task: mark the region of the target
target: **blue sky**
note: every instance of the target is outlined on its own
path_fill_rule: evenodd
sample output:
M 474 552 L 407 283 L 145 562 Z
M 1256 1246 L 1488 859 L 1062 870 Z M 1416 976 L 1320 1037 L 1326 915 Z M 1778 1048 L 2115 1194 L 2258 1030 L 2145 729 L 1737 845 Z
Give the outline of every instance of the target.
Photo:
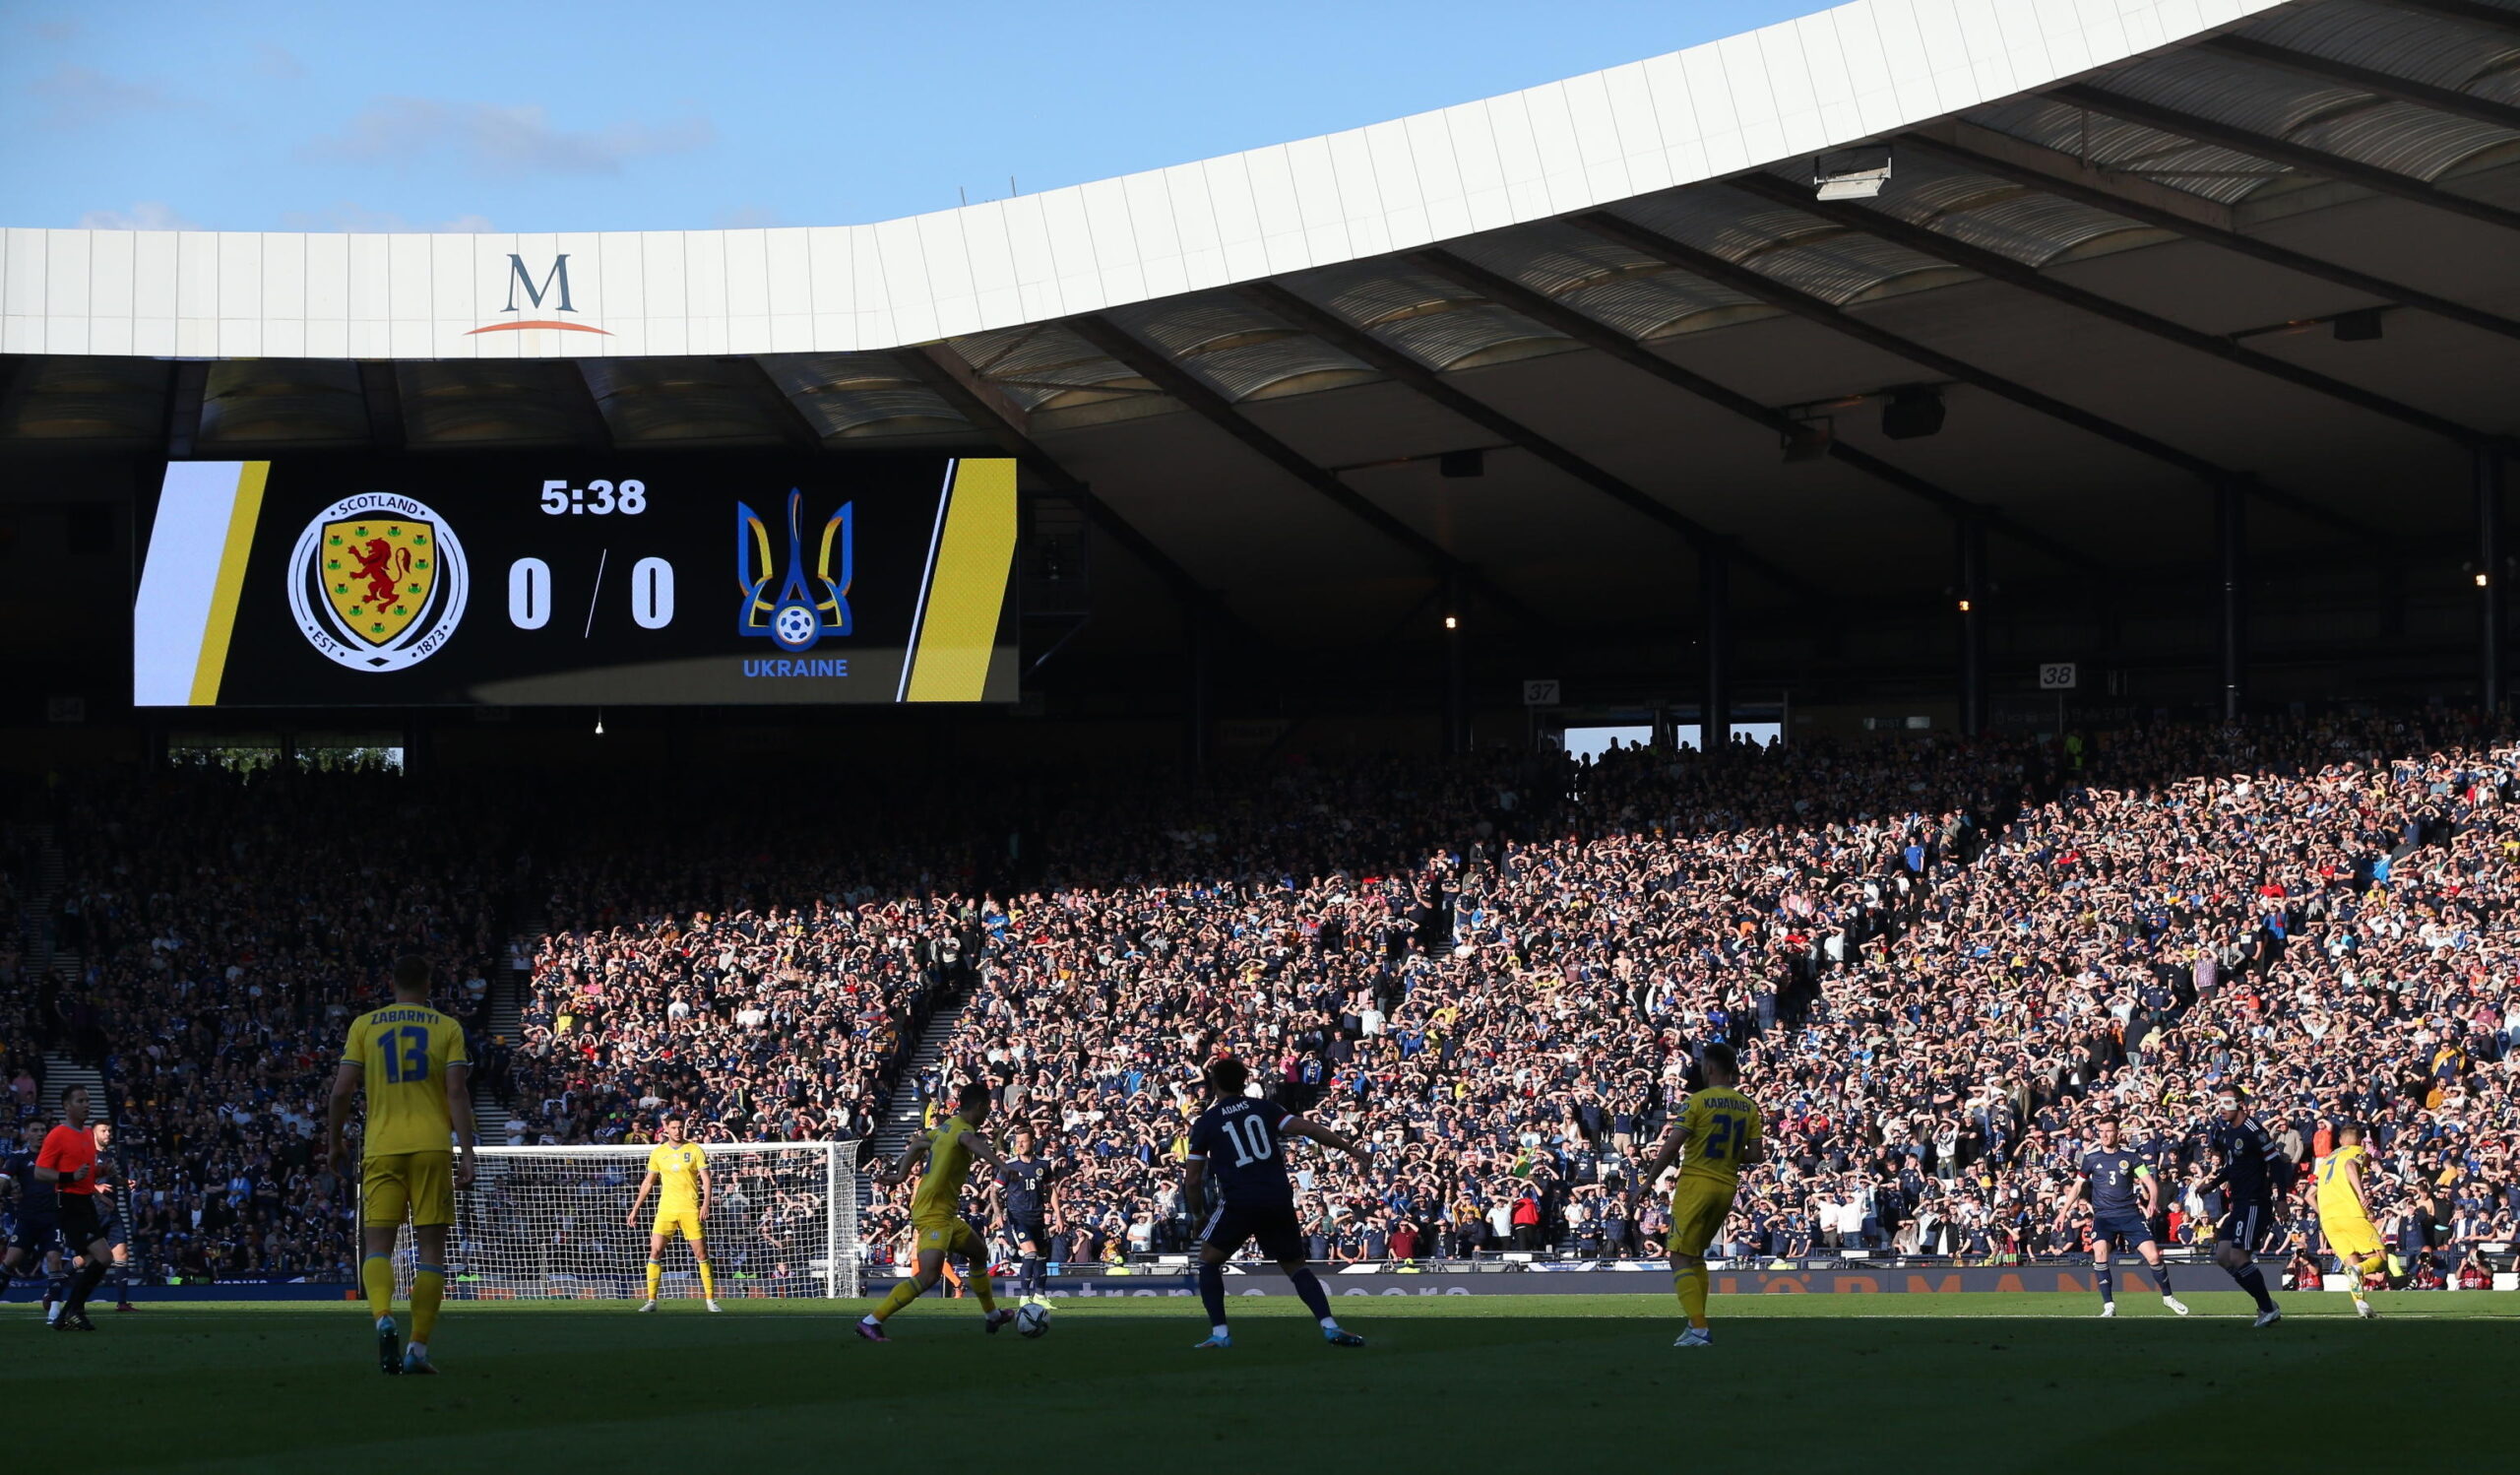
M 1468 0 L 1366 0 L 1362 3 L 806 4 L 773 0 L 587 4 L 556 0 L 335 0 L 319 5 L 0 0 L 0 224 L 283 229 L 601 229 L 860 224 L 1007 194 L 1010 176 L 1026 193 L 1337 130 L 1627 62 L 1822 8 L 1820 0 L 1544 4 Z

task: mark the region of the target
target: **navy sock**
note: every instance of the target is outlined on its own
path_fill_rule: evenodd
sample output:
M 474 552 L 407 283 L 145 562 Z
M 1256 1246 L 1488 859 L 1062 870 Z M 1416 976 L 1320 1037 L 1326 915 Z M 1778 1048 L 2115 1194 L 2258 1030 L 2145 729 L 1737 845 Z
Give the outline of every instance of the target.
M 2113 1304 L 2113 1269 L 2107 1265 L 2096 1266 L 2097 1287 L 2105 1304 Z
M 1040 1254 L 1023 1255 L 1021 1270 L 1019 1294 L 1027 1296 L 1039 1295 L 1042 1292 L 1045 1275 L 1045 1260 Z
M 2171 1298 L 2174 1295 L 2172 1284 L 2170 1265 L 2166 1261 L 2151 1268 L 2161 1294 L 2164 1298 Z
M 1307 1266 L 1300 1266 L 1290 1272 L 1290 1279 L 1295 1291 L 1310 1313 L 1319 1320 L 1332 1319 L 1326 1294 L 1314 1272 Z
M 1228 1325 L 1222 1265 L 1203 1261 L 1198 1268 L 1197 1280 L 1202 1301 L 1209 1315 L 1212 1328 Z
M 2272 1310 L 2274 1305 L 2268 1292 L 2262 1272 L 2253 1263 L 2243 1269 L 2232 1272 L 2234 1280 L 2253 1298 L 2260 1312 Z

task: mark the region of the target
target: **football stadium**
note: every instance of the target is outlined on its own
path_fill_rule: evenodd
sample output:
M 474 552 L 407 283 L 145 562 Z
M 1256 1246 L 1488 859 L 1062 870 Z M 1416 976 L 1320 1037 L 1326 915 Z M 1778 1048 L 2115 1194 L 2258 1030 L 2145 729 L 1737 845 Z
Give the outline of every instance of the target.
M 1863 0 L 1620 66 L 1328 135 L 871 224 L 536 233 L 6 227 L 0 257 L 0 1341 L 30 1465 L 286 1472 L 434 1456 L 537 1470 L 629 1469 L 663 1445 L 700 1468 L 1217 1461 L 1751 1460 L 1779 1470 L 1956 1459 L 1984 1470 L 2182 1469 L 2300 1456 L 2372 1470 L 2497 1462 L 2463 1436 L 2520 1350 L 2520 718 L 2508 690 L 2505 492 L 2520 424 L 2520 0 Z

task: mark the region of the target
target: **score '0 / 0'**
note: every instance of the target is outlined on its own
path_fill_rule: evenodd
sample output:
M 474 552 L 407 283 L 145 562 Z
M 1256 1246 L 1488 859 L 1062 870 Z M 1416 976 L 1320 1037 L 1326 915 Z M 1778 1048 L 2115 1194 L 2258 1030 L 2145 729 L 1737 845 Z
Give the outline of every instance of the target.
M 551 617 L 554 602 L 554 581 L 549 565 L 539 557 L 529 556 L 516 559 L 508 570 L 508 611 L 511 622 L 522 631 L 543 629 Z M 669 560 L 651 555 L 635 562 L 630 575 L 631 616 L 640 628 L 654 630 L 668 627 L 674 615 L 674 570 Z M 603 574 L 600 561 L 596 578 L 598 595 Z M 591 629 L 594 610 L 591 604 L 589 612 Z
M 543 481 L 538 506 L 546 515 L 592 514 L 636 516 L 647 511 L 647 489 L 641 480 L 593 480 L 583 488 L 572 487 L 564 478 Z M 508 586 L 510 621 L 521 630 L 537 630 L 547 624 L 553 609 L 553 577 L 546 561 L 530 555 L 510 564 Z M 674 608 L 674 573 L 668 560 L 648 556 L 634 565 L 631 577 L 632 617 L 642 629 L 662 629 L 671 623 Z M 597 579 L 599 592 L 603 564 L 599 561 Z M 589 625 L 591 631 L 594 610 L 591 604 Z

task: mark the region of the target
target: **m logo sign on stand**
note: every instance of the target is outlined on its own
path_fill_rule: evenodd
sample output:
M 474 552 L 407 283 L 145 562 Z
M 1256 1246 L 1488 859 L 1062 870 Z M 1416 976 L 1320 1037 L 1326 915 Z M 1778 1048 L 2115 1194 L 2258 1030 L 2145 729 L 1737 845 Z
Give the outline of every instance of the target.
M 507 299 L 501 313 L 520 313 L 519 293 L 534 312 L 544 312 L 546 297 L 553 301 L 549 311 L 576 314 L 571 291 L 567 253 L 557 253 L 537 283 L 521 254 L 508 254 Z M 608 331 L 589 324 L 539 316 L 490 324 L 469 331 L 467 336 L 495 332 L 539 329 L 610 335 Z

